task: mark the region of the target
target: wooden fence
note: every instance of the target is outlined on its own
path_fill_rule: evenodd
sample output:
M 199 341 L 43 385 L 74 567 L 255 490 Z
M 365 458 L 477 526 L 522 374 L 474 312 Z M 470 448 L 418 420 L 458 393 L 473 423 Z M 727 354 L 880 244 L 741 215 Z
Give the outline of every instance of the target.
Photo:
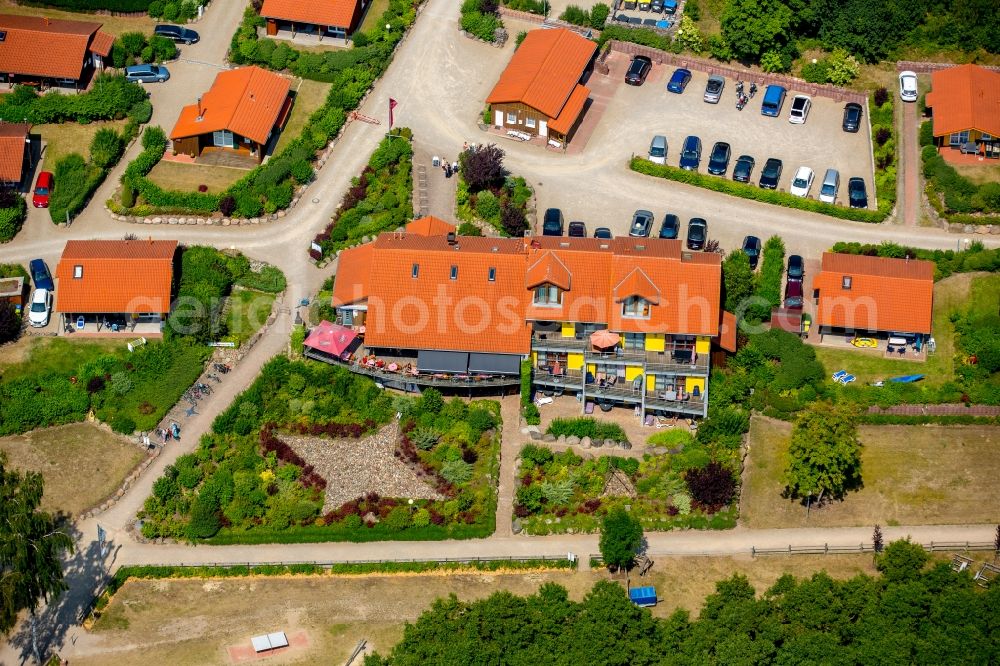
M 956 63 L 941 63 L 922 61 L 898 61 L 896 64 L 897 71 L 912 71 L 918 73 L 929 73 L 958 66 Z M 1000 73 L 1000 66 L 992 66 L 978 65 L 985 69 Z

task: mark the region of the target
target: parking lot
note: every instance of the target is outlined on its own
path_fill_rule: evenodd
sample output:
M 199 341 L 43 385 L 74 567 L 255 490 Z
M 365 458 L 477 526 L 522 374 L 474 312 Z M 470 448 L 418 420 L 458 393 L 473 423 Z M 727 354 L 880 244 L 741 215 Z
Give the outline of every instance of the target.
M 800 126 L 789 123 L 788 114 L 795 91 L 789 90 L 778 118 L 763 116 L 760 111 L 764 93 L 763 86 L 741 112 L 736 109 L 735 81 L 728 79 L 719 104 L 709 104 L 702 101 L 708 74 L 692 70 L 692 77 L 683 95 L 667 92 L 666 85 L 675 68 L 655 63 L 643 86 L 627 86 L 618 74 L 627 68 L 630 56 L 614 52 L 609 58 L 613 76 L 622 82 L 603 120 L 609 142 L 622 142 L 633 154 L 646 156 L 652 136 L 659 134 L 668 138 L 667 164 L 677 166 L 682 143 L 687 135 L 697 135 L 702 141 L 702 158 L 698 172 L 705 173 L 709 155 L 715 142 L 724 141 L 731 145 L 731 160 L 724 178 L 731 178 L 733 164 L 740 155 L 750 155 L 756 162 L 750 181 L 756 186 L 765 161 L 774 156 L 782 161 L 783 169 L 778 189 L 787 192 L 796 169 L 804 164 L 815 171 L 815 181 L 809 193 L 810 198 L 817 198 L 823 175 L 828 167 L 840 171 L 840 188 L 835 202 L 847 206 L 847 179 L 857 176 L 864 178 L 869 197 L 869 206 L 874 207 L 870 140 L 867 118 L 863 118 L 858 133 L 845 133 L 841 127 L 844 104 L 820 97 L 812 97 L 812 105 L 806 122 Z

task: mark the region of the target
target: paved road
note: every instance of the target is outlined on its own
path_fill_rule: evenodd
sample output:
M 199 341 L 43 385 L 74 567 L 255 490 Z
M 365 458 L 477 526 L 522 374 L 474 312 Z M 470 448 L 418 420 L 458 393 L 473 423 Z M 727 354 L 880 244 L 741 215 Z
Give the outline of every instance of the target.
M 180 454 L 192 450 L 217 413 L 252 380 L 263 363 L 286 346 L 290 316 L 281 317 L 237 369 L 226 378 L 202 413 L 185 424 L 184 439 L 161 456 L 113 509 L 98 518 L 73 525 L 78 549 L 66 566 L 70 591 L 42 613 L 43 635 L 48 645 L 69 648 L 74 625 L 108 568 L 127 563 L 210 562 L 420 558 L 478 556 L 588 554 L 596 551 L 596 536 L 513 537 L 508 529 L 514 486 L 513 450 L 519 440 L 504 437 L 498 535 L 485 540 L 405 543 L 264 545 L 224 547 L 136 544 L 124 531 L 165 466 Z M 895 241 L 926 247 L 954 247 L 956 238 L 935 230 L 851 223 L 741 200 L 633 174 L 625 169 L 621 138 L 628 128 L 612 120 L 624 112 L 611 106 L 582 155 L 564 155 L 504 141 L 509 169 L 528 178 L 537 189 L 539 207 L 557 206 L 589 211 L 586 219 L 622 230 L 637 202 L 668 200 L 681 216 L 699 212 L 717 221 L 714 234 L 726 243 L 737 242 L 745 233 L 780 234 L 801 253 L 816 255 L 836 240 Z M 129 226 L 109 219 L 101 204 L 115 187 L 123 166 L 139 150 L 136 145 L 94 198 L 94 204 L 67 230 L 33 222 L 11 243 L 0 248 L 0 261 L 24 261 L 40 255 L 54 264 L 68 238 L 117 238 L 128 232 L 237 249 L 280 266 L 288 278 L 288 304 L 314 293 L 329 271 L 319 271 L 307 259 L 305 251 L 312 236 L 327 222 L 354 174 L 360 171 L 386 129 L 358 122 L 349 125 L 334 149 L 332 159 L 295 210 L 280 222 L 252 227 Z M 414 128 L 419 148 L 429 154 L 455 156 L 465 141 L 478 143 L 487 138 L 476 126 L 485 96 L 513 51 L 510 44 L 502 51 L 461 37 L 455 29 L 458 7 L 448 0 L 429 0 L 391 67 L 360 110 L 363 114 L 383 118 L 389 95 L 399 100 L 397 123 Z M 824 544 L 853 545 L 870 539 L 869 528 L 661 533 L 648 537 L 652 553 L 728 553 L 749 551 L 750 547 Z M 199 28 L 205 40 L 183 54 L 193 62 L 177 63 L 172 81 L 153 93 L 157 106 L 155 121 L 169 127 L 193 80 L 204 90 L 214 73 L 222 59 L 245 2 L 215 2 Z M 884 529 L 887 538 L 909 535 L 920 541 L 985 541 L 993 538 L 990 526 L 923 526 Z M 0 651 L 0 664 L 21 664 L 27 641 L 22 629 Z M 115 547 L 106 559 L 93 546 L 98 522 L 109 531 Z M 505 421 L 512 423 L 516 410 L 505 403 Z

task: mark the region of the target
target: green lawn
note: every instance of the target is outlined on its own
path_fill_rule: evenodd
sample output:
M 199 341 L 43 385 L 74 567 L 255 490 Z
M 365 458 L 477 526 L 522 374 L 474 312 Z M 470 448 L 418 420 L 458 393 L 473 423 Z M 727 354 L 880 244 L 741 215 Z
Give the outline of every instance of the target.
M 266 321 L 276 297 L 274 294 L 242 289 L 234 289 L 230 297 L 226 320 L 228 338 L 240 344 L 250 338 Z
M 359 30 L 364 31 L 368 31 L 374 28 L 380 20 L 383 14 L 389 8 L 389 0 L 373 0 L 369 6 Z
M 86 159 L 89 159 L 89 148 L 92 140 L 97 131 L 103 128 L 110 128 L 120 133 L 126 124 L 127 120 L 114 120 L 92 122 L 85 125 L 71 122 L 38 125 L 32 128 L 32 133 L 40 135 L 46 144 L 43 156 L 44 168 L 50 171 L 54 170 L 55 164 L 58 160 L 71 153 L 78 153 Z
M 247 175 L 247 170 L 238 168 L 174 162 L 165 160 L 161 160 L 150 172 L 148 178 L 165 190 L 184 191 L 198 191 L 199 186 L 206 185 L 208 194 L 217 194 L 227 190 L 234 182 Z
M 815 347 L 817 357 L 826 369 L 828 374 L 843 368 L 857 377 L 857 381 L 862 384 L 895 376 L 918 373 L 925 375 L 924 383 L 929 386 L 937 386 L 953 380 L 955 371 L 954 327 L 950 319 L 951 313 L 963 311 L 978 292 L 983 302 L 978 305 L 983 307 L 992 287 L 995 308 L 996 294 L 1000 286 L 1000 276 L 989 275 L 958 274 L 942 280 L 935 285 L 932 324 L 932 334 L 938 347 L 935 353 L 929 354 L 926 362 L 911 360 L 884 358 L 881 354 L 851 349 L 841 349 L 819 346 Z
M 282 131 L 273 151 L 273 155 L 278 155 L 285 146 L 300 135 L 311 114 L 324 103 L 330 88 L 331 84 L 308 80 L 300 79 L 296 88 L 296 94 L 290 117 Z
M 101 356 L 119 349 L 124 350 L 126 341 L 110 340 L 77 340 L 55 337 L 24 337 L 17 342 L 4 347 L 4 353 L 0 358 L 0 380 L 7 381 L 32 375 L 41 375 L 51 373 L 64 373 L 67 369 L 76 368 Z

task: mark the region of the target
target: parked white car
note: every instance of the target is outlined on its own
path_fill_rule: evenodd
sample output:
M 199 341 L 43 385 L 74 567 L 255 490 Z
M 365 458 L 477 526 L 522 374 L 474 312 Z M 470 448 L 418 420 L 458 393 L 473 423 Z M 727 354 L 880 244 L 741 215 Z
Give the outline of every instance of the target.
M 915 102 L 918 96 L 917 75 L 911 71 L 904 71 L 899 73 L 899 85 L 900 97 L 903 101 L 910 102 Z
M 35 289 L 32 295 L 28 318 L 29 324 L 33 327 L 43 327 L 47 325 L 51 314 L 53 297 L 51 292 L 46 289 Z
M 796 172 L 793 178 L 790 189 L 790 193 L 796 196 L 803 197 L 807 196 L 813 183 L 815 174 L 811 168 L 804 166 L 800 166 Z
M 789 116 L 789 122 L 793 124 L 804 124 L 806 120 L 811 107 L 811 98 L 805 95 L 796 95 L 792 101 Z

